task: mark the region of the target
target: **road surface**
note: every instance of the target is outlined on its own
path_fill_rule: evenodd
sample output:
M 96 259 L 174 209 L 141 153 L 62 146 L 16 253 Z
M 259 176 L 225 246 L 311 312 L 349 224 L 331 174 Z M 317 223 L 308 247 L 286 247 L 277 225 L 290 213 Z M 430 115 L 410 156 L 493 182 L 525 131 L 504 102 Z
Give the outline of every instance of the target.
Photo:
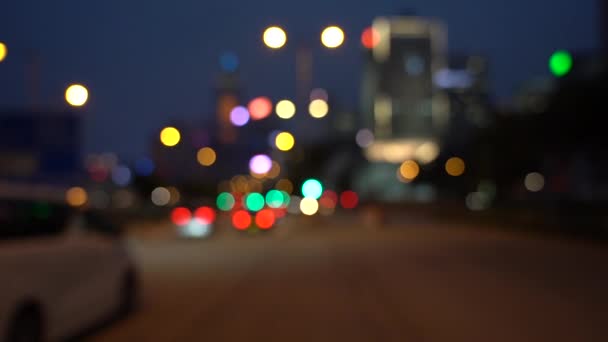
M 160 222 L 155 228 L 143 228 L 131 238 L 134 253 L 141 267 L 144 284 L 142 309 L 130 318 L 113 324 L 91 336 L 92 341 L 428 341 L 608 341 L 608 249 L 601 245 L 528 236 L 482 227 L 434 223 L 430 220 L 403 222 L 377 227 L 364 224 L 356 217 L 329 219 L 291 219 L 271 234 L 239 235 L 225 227 L 214 238 L 204 241 L 184 241 L 171 237 L 169 225 Z

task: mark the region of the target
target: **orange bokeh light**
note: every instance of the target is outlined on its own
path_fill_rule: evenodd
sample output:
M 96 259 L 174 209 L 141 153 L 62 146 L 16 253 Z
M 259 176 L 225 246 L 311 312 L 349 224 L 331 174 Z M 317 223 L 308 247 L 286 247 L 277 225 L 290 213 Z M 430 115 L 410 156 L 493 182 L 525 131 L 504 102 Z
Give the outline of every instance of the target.
M 253 120 L 259 120 L 263 119 L 267 117 L 271 114 L 273 110 L 273 106 L 272 102 L 269 98 L 265 97 L 259 97 L 254 99 L 249 103 L 248 107 L 250 115 Z

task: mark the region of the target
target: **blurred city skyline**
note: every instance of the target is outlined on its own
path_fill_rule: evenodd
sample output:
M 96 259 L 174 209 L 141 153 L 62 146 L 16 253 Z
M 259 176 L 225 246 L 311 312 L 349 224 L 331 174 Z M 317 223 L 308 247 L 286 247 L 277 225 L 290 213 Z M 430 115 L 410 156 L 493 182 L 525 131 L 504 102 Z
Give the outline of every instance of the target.
M 446 23 L 448 30 L 450 52 L 480 54 L 489 58 L 491 89 L 497 99 L 508 99 L 518 87 L 532 76 L 548 76 L 547 59 L 554 50 L 588 51 L 599 48 L 599 26 L 595 0 L 577 2 L 576 10 L 565 0 L 528 3 L 520 0 L 505 4 L 497 1 L 485 2 L 469 0 L 457 2 L 338 1 L 329 4 L 319 1 L 291 3 L 272 1 L 257 3 L 235 1 L 207 4 L 192 1 L 175 5 L 165 1 L 147 1 L 146 6 L 116 1 L 86 3 L 67 1 L 61 4 L 38 1 L 21 1 L 5 5 L 0 16 L 0 41 L 7 43 L 9 56 L 0 66 L 0 106 L 6 108 L 23 108 L 32 101 L 27 92 L 26 74 L 29 50 L 35 50 L 40 60 L 40 86 L 35 100 L 41 107 L 64 108 L 63 92 L 69 83 L 85 83 L 91 92 L 91 100 L 83 111 L 85 127 L 85 152 L 116 152 L 128 159 L 148 153 L 150 140 L 162 125 L 180 119 L 197 122 L 211 119 L 215 113 L 213 86 L 220 71 L 219 55 L 230 51 L 239 57 L 245 100 L 263 95 L 277 99 L 295 97 L 295 51 L 298 44 L 307 43 L 313 47 L 314 59 L 313 86 L 327 88 L 343 110 L 357 111 L 362 62 L 360 34 L 378 15 L 397 15 L 400 10 L 411 9 L 418 15 L 438 18 Z M 332 24 L 343 26 L 347 37 L 345 45 L 334 51 L 321 49 L 319 39 L 321 29 Z M 288 34 L 287 49 L 272 52 L 261 43 L 263 29 L 274 24 L 284 27 Z M 297 112 L 301 115 L 306 111 L 300 107 Z

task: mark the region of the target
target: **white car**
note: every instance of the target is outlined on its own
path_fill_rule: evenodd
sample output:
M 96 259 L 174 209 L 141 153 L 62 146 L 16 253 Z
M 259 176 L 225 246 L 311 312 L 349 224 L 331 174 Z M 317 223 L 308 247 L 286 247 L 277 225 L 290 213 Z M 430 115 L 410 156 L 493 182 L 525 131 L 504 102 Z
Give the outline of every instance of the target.
M 64 204 L 45 201 L 4 199 L 0 197 L 0 341 L 12 342 L 27 341 L 53 341 L 76 335 L 100 322 L 111 318 L 115 314 L 129 312 L 137 303 L 137 275 L 132 261 L 115 228 L 93 212 L 71 208 Z

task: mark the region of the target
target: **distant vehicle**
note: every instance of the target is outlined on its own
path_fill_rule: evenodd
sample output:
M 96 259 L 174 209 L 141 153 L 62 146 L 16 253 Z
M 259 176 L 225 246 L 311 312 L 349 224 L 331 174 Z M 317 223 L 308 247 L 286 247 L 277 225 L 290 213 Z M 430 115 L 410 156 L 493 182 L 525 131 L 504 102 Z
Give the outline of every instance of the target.
M 74 336 L 116 314 L 126 314 L 134 308 L 137 302 L 137 277 L 133 262 L 120 238 L 119 229 L 92 211 L 73 209 L 64 204 L 28 199 L 5 199 L 0 196 L 0 341 L 10 342 L 55 340 Z

